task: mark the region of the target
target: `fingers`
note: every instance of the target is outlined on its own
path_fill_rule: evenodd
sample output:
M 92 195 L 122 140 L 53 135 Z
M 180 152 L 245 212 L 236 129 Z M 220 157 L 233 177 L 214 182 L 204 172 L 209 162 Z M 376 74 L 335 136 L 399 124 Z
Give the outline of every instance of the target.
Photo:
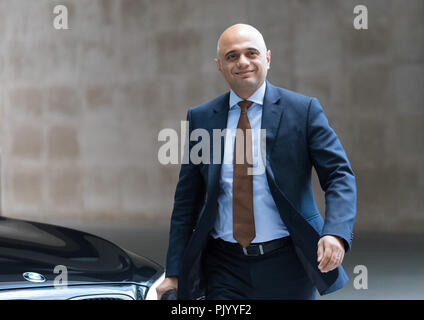
M 158 286 L 158 288 L 156 288 L 157 294 L 157 300 L 161 300 L 162 296 L 164 292 L 165 291 L 161 290 Z
M 164 292 L 162 288 L 162 284 L 160 285 L 156 288 L 157 296 L 157 300 L 161 300 L 161 298 Z
M 167 285 L 163 286 L 160 286 L 156 288 L 157 294 L 157 299 L 160 300 L 161 300 L 163 294 L 167 291 L 173 289 L 173 288 Z
M 163 297 L 162 296 L 166 291 L 174 289 L 177 290 L 178 286 L 178 280 L 175 278 L 165 278 L 160 285 L 156 288 L 157 296 L 157 300 L 159 300 Z
M 336 261 L 335 264 L 336 264 L 334 268 L 339 267 L 337 266 L 341 265 L 342 262 L 344 257 L 344 251 L 342 251 L 338 256 Z
M 318 269 L 322 272 L 328 272 L 335 269 L 342 263 L 344 256 L 344 251 L 339 244 L 329 240 L 330 239 L 321 239 L 318 244 L 318 253 L 317 251 L 319 266 L 318 264 Z
M 321 272 L 327 272 L 327 271 L 331 265 L 330 264 L 332 256 L 332 251 L 330 247 L 329 247 L 324 246 L 324 249 L 323 256 L 320 263 L 318 267 L 319 268 Z
M 317 257 L 318 257 L 317 261 L 320 262 L 321 262 L 322 258 L 323 258 L 324 250 L 323 242 L 321 240 L 318 242 L 318 246 Z
M 166 287 L 160 287 L 156 288 L 157 294 L 157 300 L 161 300 L 162 296 L 163 296 L 163 294 L 169 290 L 176 289 L 168 286 Z

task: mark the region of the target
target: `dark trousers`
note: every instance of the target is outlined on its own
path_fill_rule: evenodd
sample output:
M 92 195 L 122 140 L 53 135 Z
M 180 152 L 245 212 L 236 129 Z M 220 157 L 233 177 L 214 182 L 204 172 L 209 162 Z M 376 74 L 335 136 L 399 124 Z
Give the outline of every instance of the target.
M 241 252 L 235 252 L 224 247 L 217 241 L 210 238 L 204 257 L 203 263 L 206 279 L 206 300 L 242 300 L 279 299 L 284 300 L 295 299 L 310 300 L 315 299 L 316 289 L 308 277 L 296 254 L 292 243 L 259 256 L 246 256 Z

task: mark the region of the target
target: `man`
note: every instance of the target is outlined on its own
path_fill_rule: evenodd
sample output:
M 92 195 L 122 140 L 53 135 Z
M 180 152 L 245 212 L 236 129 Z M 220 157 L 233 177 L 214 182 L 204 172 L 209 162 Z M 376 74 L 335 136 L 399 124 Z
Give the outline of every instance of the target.
M 191 161 L 182 165 L 175 194 L 166 267 L 166 277 L 157 289 L 159 299 L 166 290 L 176 289 L 180 299 L 314 299 L 316 289 L 323 295 L 341 288 L 348 280 L 341 265 L 345 253 L 351 246 L 353 224 L 356 213 L 356 189 L 354 175 L 341 144 L 330 126 L 317 99 L 308 97 L 271 85 L 266 79 L 272 54 L 266 47 L 263 37 L 253 26 L 237 24 L 225 29 L 218 41 L 218 57 L 215 61 L 218 69 L 230 86 L 231 91 L 188 111 L 189 132 L 198 129 L 205 129 L 213 136 L 213 129 L 228 129 L 222 147 L 224 164 L 214 162 L 195 164 Z M 321 216 L 314 201 L 311 180 L 312 166 L 316 169 L 326 200 L 325 222 Z M 246 172 L 254 166 L 249 160 L 260 151 L 265 167 L 264 173 L 253 175 Z M 255 134 L 246 134 L 250 130 L 266 129 L 265 149 Z M 189 150 L 194 146 L 191 140 Z

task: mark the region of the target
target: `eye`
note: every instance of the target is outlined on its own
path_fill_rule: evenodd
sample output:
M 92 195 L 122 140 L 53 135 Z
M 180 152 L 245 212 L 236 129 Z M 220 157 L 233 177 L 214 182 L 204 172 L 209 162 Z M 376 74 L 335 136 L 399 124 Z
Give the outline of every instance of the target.
M 232 60 L 236 59 L 236 55 L 235 54 L 231 54 L 227 56 L 227 60 Z
M 251 56 L 255 56 L 259 54 L 255 51 L 250 51 L 249 54 Z

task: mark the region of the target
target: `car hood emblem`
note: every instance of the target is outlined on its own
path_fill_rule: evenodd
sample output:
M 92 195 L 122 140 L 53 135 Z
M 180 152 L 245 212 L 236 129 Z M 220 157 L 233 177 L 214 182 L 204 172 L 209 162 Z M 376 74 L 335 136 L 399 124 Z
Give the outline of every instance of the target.
M 41 274 L 34 272 L 25 272 L 24 274 L 23 272 L 23 276 L 27 281 L 34 282 L 45 282 L 46 280 L 46 278 Z

